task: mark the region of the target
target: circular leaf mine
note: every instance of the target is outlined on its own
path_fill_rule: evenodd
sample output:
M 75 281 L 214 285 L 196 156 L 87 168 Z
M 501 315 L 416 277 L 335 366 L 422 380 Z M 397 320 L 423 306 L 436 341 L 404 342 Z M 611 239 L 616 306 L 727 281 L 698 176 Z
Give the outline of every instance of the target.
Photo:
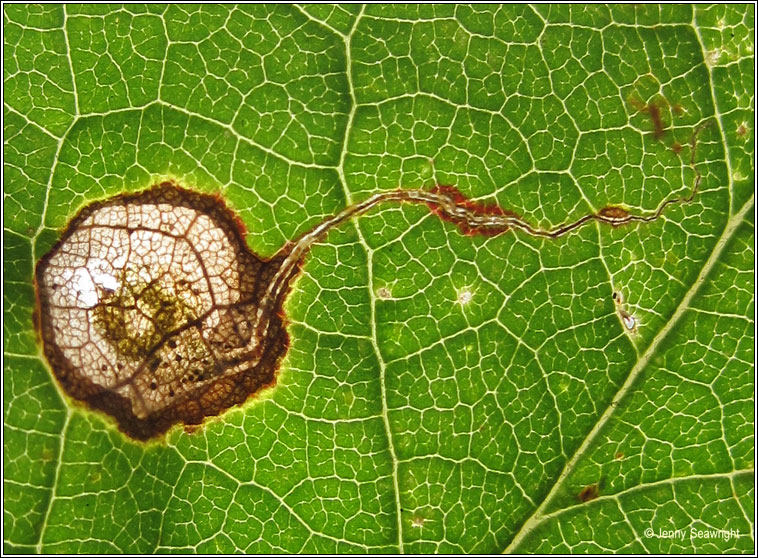
M 427 204 L 438 217 L 456 224 L 463 234 L 492 236 L 516 229 L 533 236 L 556 238 L 572 232 L 593 221 L 618 226 L 657 220 L 667 206 L 692 201 L 700 179 L 699 173 L 689 196 L 664 200 L 653 213 L 637 216 L 613 206 L 547 230 L 535 228 L 516 214 L 502 208 L 469 200 L 453 186 L 438 186 L 431 190 L 403 189 L 380 192 L 335 214 L 287 245 L 274 257 L 265 261 L 250 252 L 244 240 L 241 222 L 219 199 L 165 183 L 138 194 L 126 194 L 87 206 L 70 224 L 58 244 L 37 264 L 38 316 L 44 352 L 63 388 L 74 398 L 114 416 L 123 432 L 141 440 L 160 434 L 176 423 L 195 424 L 247 399 L 251 394 L 274 382 L 278 362 L 287 349 L 288 341 L 282 318 L 282 304 L 290 284 L 309 249 L 332 229 L 383 202 Z M 634 330 L 638 321 L 619 308 L 627 329 Z M 461 292 L 458 301 L 465 305 L 472 294 Z
M 122 195 L 87 206 L 72 220 L 59 242 L 37 264 L 38 323 L 46 357 L 64 390 L 72 397 L 114 417 L 123 432 L 142 440 L 161 434 L 176 423 L 195 424 L 247 399 L 251 394 L 274 382 L 277 364 L 289 344 L 281 316 L 282 290 L 271 291 L 268 283 L 279 276 L 284 254 L 265 261 L 251 253 L 246 245 L 238 218 L 215 197 L 184 190 L 172 183 L 164 183 L 141 193 Z

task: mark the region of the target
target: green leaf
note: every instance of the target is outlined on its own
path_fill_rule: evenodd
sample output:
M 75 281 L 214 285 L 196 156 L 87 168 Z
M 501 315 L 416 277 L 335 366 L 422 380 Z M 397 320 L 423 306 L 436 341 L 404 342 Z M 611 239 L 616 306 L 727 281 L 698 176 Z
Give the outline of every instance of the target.
M 750 6 L 512 6 L 44 5 L 8 4 L 4 8 L 4 551 L 9 552 L 653 552 L 748 552 L 754 548 L 754 18 Z M 379 191 L 453 184 L 467 196 L 508 209 L 544 229 L 614 205 L 647 215 L 668 199 L 687 196 L 700 176 L 693 201 L 668 207 L 654 222 L 615 228 L 594 223 L 558 239 L 535 238 L 518 231 L 490 238 L 465 236 L 421 206 L 385 205 L 333 232 L 311 252 L 286 304 L 291 345 L 274 388 L 190 433 L 175 428 L 164 441 L 143 445 L 124 437 L 104 415 L 88 411 L 61 393 L 38 346 L 34 328 L 33 266 L 54 244 L 68 220 L 88 202 L 171 178 L 202 191 L 220 192 L 242 216 L 251 249 L 267 257 L 332 214 Z M 624 328 L 612 292 L 638 323 L 635 332 Z

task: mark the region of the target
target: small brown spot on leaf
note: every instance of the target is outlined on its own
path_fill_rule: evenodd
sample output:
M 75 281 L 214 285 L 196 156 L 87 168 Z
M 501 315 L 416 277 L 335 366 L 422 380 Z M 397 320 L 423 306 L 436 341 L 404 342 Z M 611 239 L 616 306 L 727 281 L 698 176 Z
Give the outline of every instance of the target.
M 666 126 L 661 115 L 661 110 L 659 106 L 653 103 L 648 105 L 648 112 L 653 125 L 655 139 L 659 140 L 663 138 L 666 132 Z
M 622 224 L 628 219 L 629 213 L 625 210 L 619 207 L 612 206 L 608 206 L 601 209 L 598 213 L 599 216 L 604 218 L 613 225 Z
M 193 434 L 199 430 L 199 426 L 197 425 L 189 424 L 185 424 L 183 428 L 184 432 L 188 434 Z
M 424 517 L 420 515 L 414 515 L 411 519 L 411 526 L 415 528 L 422 528 L 424 525 L 425 521 L 426 521 Z
M 381 299 L 388 299 L 391 297 L 391 293 L 389 289 L 385 287 L 380 287 L 376 292 L 378 298 Z
M 596 499 L 599 495 L 599 489 L 597 484 L 593 484 L 585 487 L 577 496 L 580 501 L 584 503 Z
M 654 100 L 647 104 L 640 100 L 635 93 L 630 95 L 627 99 L 631 106 L 641 113 L 648 114 L 653 130 L 653 137 L 657 140 L 661 140 L 665 136 L 667 126 L 663 118 L 662 112 L 662 108 L 668 104 L 663 100 Z
M 447 197 L 450 201 L 450 206 L 462 208 L 482 219 L 488 217 L 511 217 L 520 218 L 514 213 L 504 209 L 493 203 L 484 203 L 469 199 L 454 186 L 446 185 L 437 185 L 431 189 L 431 193 Z M 426 203 L 434 213 L 444 220 L 455 224 L 464 235 L 471 236 L 475 235 L 496 236 L 507 231 L 510 227 L 505 224 L 495 226 L 475 225 L 469 220 L 447 211 L 444 203 L 431 203 Z

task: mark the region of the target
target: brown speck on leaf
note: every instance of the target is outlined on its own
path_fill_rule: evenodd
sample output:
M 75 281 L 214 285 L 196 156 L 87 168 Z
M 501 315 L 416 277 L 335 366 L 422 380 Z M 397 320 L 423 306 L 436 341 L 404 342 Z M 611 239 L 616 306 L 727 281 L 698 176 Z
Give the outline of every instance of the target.
M 604 217 L 610 220 L 611 224 L 615 224 L 612 221 L 620 221 L 625 219 L 629 217 L 629 213 L 625 210 L 619 207 L 609 206 L 601 209 L 598 213 L 599 216 Z
M 653 137 L 657 140 L 662 140 L 666 133 L 666 124 L 663 119 L 662 110 L 662 106 L 667 104 L 665 100 L 659 101 L 652 101 L 646 104 L 639 99 L 636 94 L 632 94 L 627 99 L 630 104 L 634 108 L 639 112 L 648 115 L 653 127 Z
M 185 424 L 183 428 L 184 432 L 187 434 L 193 434 L 199 430 L 199 429 L 198 425 L 190 424 Z
M 661 110 L 659 106 L 653 103 L 648 105 L 648 112 L 653 125 L 654 132 L 653 133 L 655 139 L 659 140 L 663 138 L 666 132 L 666 128 L 665 124 L 662 119 Z
M 674 154 L 679 155 L 681 152 L 683 148 L 681 144 L 676 141 L 672 144 L 671 149 Z
M 585 487 L 577 496 L 580 501 L 584 503 L 596 499 L 599 495 L 599 489 L 597 484 L 593 484 Z
M 376 293 L 378 298 L 383 299 L 388 299 L 392 296 L 388 288 L 384 287 L 380 287 L 377 291 Z
M 615 459 L 618 460 L 622 459 L 624 457 L 624 453 L 622 452 L 617 452 L 615 455 Z
M 419 528 L 423 527 L 425 522 L 425 518 L 419 515 L 416 515 L 412 517 L 411 522 L 411 526 L 415 528 Z

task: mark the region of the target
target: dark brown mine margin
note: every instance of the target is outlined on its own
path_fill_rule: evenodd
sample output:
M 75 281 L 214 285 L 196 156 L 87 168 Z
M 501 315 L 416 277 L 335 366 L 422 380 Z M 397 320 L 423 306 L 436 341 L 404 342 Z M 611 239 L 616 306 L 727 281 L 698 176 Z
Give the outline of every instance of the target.
M 216 415 L 233 406 L 242 403 L 259 390 L 275 383 L 275 372 L 283 355 L 287 352 L 289 342 L 281 310 L 284 294 L 271 304 L 261 305 L 269 284 L 280 268 L 285 256 L 280 254 L 266 261 L 250 252 L 243 237 L 244 231 L 240 221 L 217 197 L 189 191 L 167 181 L 141 193 L 119 195 L 110 199 L 93 203 L 81 210 L 68 226 L 58 242 L 37 264 L 35 275 L 37 306 L 36 324 L 43 342 L 45 354 L 55 375 L 66 393 L 90 407 L 104 412 L 114 418 L 123 432 L 138 440 L 145 440 L 160 435 L 177 423 L 192 425 L 199 424 L 207 417 Z M 53 257 L 90 216 L 104 208 L 158 203 L 187 208 L 208 216 L 226 235 L 226 239 L 236 255 L 239 267 L 240 291 L 239 302 L 222 308 L 226 315 L 236 315 L 234 339 L 218 340 L 239 352 L 255 333 L 240 333 L 240 324 L 260 308 L 262 312 L 262 322 L 266 322 L 265 336 L 254 353 L 227 359 L 216 360 L 203 372 L 213 374 L 213 381 L 197 383 L 197 387 L 158 410 L 143 417 L 135 416 L 131 399 L 91 381 L 92 371 L 78 370 L 55 342 L 61 331 L 55 331 L 51 315 L 56 310 L 51 304 L 52 289 L 59 288 L 56 284 L 45 286 L 43 278 Z M 155 355 L 164 348 L 175 346 L 178 335 L 190 328 L 201 329 L 209 313 L 189 316 L 176 331 L 169 328 L 157 329 L 160 339 L 153 347 L 137 345 L 136 350 L 142 350 L 139 371 L 132 377 L 125 378 L 122 384 L 137 381 L 139 376 L 155 372 L 156 365 Z M 243 365 L 246 357 L 255 364 L 248 366 Z M 120 225 L 131 233 L 131 227 Z M 177 384 L 183 378 L 172 378 Z M 156 389 L 154 381 L 149 386 Z

